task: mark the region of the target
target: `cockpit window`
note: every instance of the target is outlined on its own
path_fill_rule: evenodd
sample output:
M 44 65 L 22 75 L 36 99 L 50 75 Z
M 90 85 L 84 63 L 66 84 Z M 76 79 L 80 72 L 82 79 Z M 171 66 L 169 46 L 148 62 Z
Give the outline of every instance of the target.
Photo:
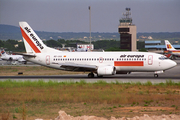
M 159 57 L 160 60 L 164 60 L 169 59 L 165 56 L 163 56 Z

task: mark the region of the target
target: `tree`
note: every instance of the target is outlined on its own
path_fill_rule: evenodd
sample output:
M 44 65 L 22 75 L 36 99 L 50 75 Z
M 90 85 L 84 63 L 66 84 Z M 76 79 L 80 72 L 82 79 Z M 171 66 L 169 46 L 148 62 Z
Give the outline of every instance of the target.
M 60 43 L 54 40 L 47 40 L 46 43 L 47 46 L 52 47 L 61 47 L 63 45 L 60 44 L 58 44 Z

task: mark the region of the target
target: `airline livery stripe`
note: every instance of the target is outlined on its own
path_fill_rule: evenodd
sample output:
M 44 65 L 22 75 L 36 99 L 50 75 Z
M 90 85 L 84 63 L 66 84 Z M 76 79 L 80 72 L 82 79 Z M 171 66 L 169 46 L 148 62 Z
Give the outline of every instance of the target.
M 173 50 L 169 51 L 175 53 L 180 53 L 179 49 L 178 51 Z
M 37 47 L 27 35 L 21 27 L 20 27 L 22 34 L 23 37 L 28 43 L 35 52 L 36 53 L 41 53 L 39 49 Z
M 114 66 L 144 66 L 144 65 L 143 61 L 114 61 Z

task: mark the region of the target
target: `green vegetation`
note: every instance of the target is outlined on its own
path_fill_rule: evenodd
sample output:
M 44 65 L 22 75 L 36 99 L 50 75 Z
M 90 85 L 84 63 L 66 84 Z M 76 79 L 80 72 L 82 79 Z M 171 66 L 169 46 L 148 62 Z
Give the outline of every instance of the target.
M 25 51 L 24 43 L 23 42 L 19 42 L 15 40 L 11 40 L 3 41 L 0 40 L 0 47 L 3 48 L 8 48 L 4 50 L 12 51 L 21 52 Z M 15 47 L 15 45 L 18 45 L 18 47 Z
M 44 80 L 32 81 L 28 80 L 24 81 L 6 80 L 4 81 L 0 81 L 0 113 L 5 113 L 2 115 L 8 115 L 12 118 L 21 119 L 44 118 L 48 119 L 52 119 L 56 117 L 59 110 L 62 110 L 73 116 L 86 115 L 91 115 L 100 116 L 108 118 L 111 116 L 121 117 L 122 116 L 129 116 L 139 115 L 143 112 L 150 112 L 155 115 L 162 114 L 169 114 L 169 111 L 173 114 L 179 114 L 180 112 L 178 108 L 180 104 L 179 99 L 180 83 L 174 83 L 173 81 L 169 80 L 164 83 L 153 84 L 149 81 L 145 83 L 135 83 L 131 82 L 125 83 L 118 82 L 118 81 L 110 83 L 100 80 L 96 82 L 92 83 L 88 83 L 84 80 L 80 80 L 79 82 L 75 82 L 70 80 L 68 81 L 61 82 L 50 80 L 45 82 Z M 170 91 L 167 95 L 166 91 Z M 140 91 L 144 94 L 139 94 Z M 168 111 L 165 108 L 169 109 Z
M 122 51 L 119 47 L 120 46 L 120 42 L 115 40 L 102 40 L 98 41 L 95 41 L 91 43 L 94 44 L 94 48 L 97 49 L 104 49 L 106 51 Z M 52 47 L 62 47 L 62 44 L 64 44 L 68 47 L 72 47 L 76 48 L 78 43 L 85 44 L 89 44 L 89 42 L 86 42 L 78 40 L 69 40 L 60 39 L 56 40 L 51 40 L 43 41 L 47 46 Z M 3 41 L 0 40 L 0 44 L 2 48 L 6 48 L 7 51 L 20 52 L 25 52 L 24 42 L 23 44 L 23 42 L 19 42 L 15 40 L 11 40 Z M 142 50 L 140 51 L 147 51 L 144 48 L 144 42 L 139 42 L 138 40 L 137 44 L 137 48 L 140 49 Z M 15 47 L 15 46 L 17 43 L 18 47 Z M 123 50 L 123 51 L 127 51 L 128 50 Z

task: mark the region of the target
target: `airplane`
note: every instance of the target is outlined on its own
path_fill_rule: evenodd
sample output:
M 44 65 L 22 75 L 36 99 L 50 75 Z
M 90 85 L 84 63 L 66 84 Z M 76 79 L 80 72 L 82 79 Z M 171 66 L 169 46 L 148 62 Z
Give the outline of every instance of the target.
M 5 51 L 4 49 L 0 51 L 1 55 L 1 59 L 4 60 L 12 62 L 10 63 L 12 64 L 16 64 L 16 61 L 21 62 L 25 64 L 28 62 L 22 58 L 24 57 L 21 55 L 8 55 Z M 14 60 L 14 63 L 13 62 Z
M 175 59 L 175 57 L 180 57 L 180 50 L 176 50 L 168 40 L 165 40 L 166 50 L 168 50 L 164 52 L 167 53 L 167 57 L 170 58 Z
M 112 75 L 124 73 L 126 74 L 132 72 L 154 72 L 154 77 L 158 77 L 158 74 L 164 72 L 164 71 L 174 67 L 178 64 L 177 63 L 167 58 L 166 56 L 154 53 L 142 52 L 65 52 L 51 48 L 45 45 L 29 25 L 27 22 L 19 22 L 20 27 L 25 46 L 26 52 L 27 53 L 15 53 L 17 54 L 21 54 L 25 60 L 27 60 L 40 65 L 57 69 L 69 71 L 81 71 L 86 72 L 86 71 L 90 72 L 88 75 L 89 78 L 93 78 L 95 75 L 93 74 L 97 74 L 97 77 L 102 77 L 108 75 Z

